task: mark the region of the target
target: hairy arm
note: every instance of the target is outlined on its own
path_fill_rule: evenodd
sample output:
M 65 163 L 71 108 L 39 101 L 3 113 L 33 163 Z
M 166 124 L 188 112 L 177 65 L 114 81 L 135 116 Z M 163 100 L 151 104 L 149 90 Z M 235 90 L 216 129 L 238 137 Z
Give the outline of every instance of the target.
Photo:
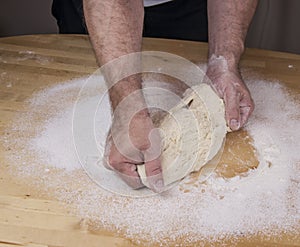
M 154 127 L 147 108 L 142 92 L 141 77 L 137 74 L 127 76 L 116 83 L 114 80 L 124 71 L 131 67 L 139 67 L 134 70 L 139 72 L 140 61 L 138 55 L 134 56 L 126 56 L 126 60 L 119 57 L 141 51 L 144 9 L 142 0 L 84 0 L 84 11 L 86 22 L 90 37 L 97 59 L 99 66 L 105 65 L 104 75 L 109 89 L 109 94 L 114 114 L 110 134 L 107 141 L 105 154 L 106 166 L 116 171 L 125 182 L 135 189 L 143 186 L 137 172 L 137 166 L 144 163 L 149 184 L 154 191 L 160 191 L 163 186 L 163 181 L 161 171 L 161 166 L 159 157 L 160 151 L 160 137 Z M 122 62 L 110 62 L 116 59 Z
M 243 126 L 254 109 L 254 105 L 249 92 L 240 75 L 238 67 L 241 55 L 244 51 L 244 43 L 248 28 L 256 9 L 258 0 L 208 0 L 209 43 L 209 60 L 207 74 L 212 81 L 212 85 L 220 96 L 224 99 L 226 110 L 226 119 L 231 129 L 236 130 Z
M 143 10 L 143 2 L 140 0 L 133 0 L 129 1 L 123 0 L 84 0 L 84 11 L 86 22 L 90 37 L 99 65 L 101 66 L 115 59 L 128 54 L 141 51 L 142 35 L 144 8 Z M 114 109 L 121 100 L 132 92 L 138 89 L 141 89 L 141 80 L 136 76 L 132 78 L 127 78 L 110 89 L 110 98 Z M 116 74 L 121 68 L 110 68 L 115 70 Z

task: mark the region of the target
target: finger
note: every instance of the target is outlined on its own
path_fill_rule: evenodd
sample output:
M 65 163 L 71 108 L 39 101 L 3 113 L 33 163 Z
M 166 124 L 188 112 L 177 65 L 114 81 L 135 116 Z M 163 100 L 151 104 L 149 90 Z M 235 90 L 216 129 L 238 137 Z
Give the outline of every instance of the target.
M 147 180 L 151 190 L 158 193 L 162 191 L 164 187 L 164 183 L 163 178 L 161 163 L 159 158 L 145 162 L 145 170 L 147 178 Z
M 245 98 L 244 96 L 240 103 L 240 108 L 241 122 L 241 126 L 244 126 L 248 120 L 254 109 L 254 103 L 249 94 Z
M 137 174 L 137 169 L 136 164 L 127 161 L 123 155 L 119 152 L 118 151 L 115 145 L 111 145 L 109 156 L 108 161 L 106 164 L 109 168 L 109 169 L 114 170 L 125 183 L 134 189 L 139 189 L 137 188 L 145 187 L 144 186 L 141 181 L 138 172 Z
M 230 129 L 234 131 L 239 129 L 241 125 L 240 120 L 240 94 L 232 91 L 226 90 L 224 93 L 225 111 L 226 119 L 227 123 L 230 128 Z
M 248 106 L 242 106 L 240 107 L 241 123 L 241 127 L 243 127 L 246 123 L 250 114 L 250 107 Z
M 111 134 L 111 131 L 109 130 L 106 140 L 104 152 L 103 157 L 103 164 L 106 169 L 113 170 L 113 167 L 111 167 L 109 157 L 110 157 L 111 149 L 113 145 Z
M 159 132 L 159 130 L 155 128 L 150 131 L 148 138 L 151 144 L 149 148 L 144 152 L 144 162 L 147 179 L 150 189 L 157 193 L 162 191 L 164 187 L 164 183 L 162 173 L 162 169 L 160 159 L 162 144 Z
M 104 152 L 103 161 L 103 165 L 106 169 L 110 170 L 114 170 L 114 168 L 109 164 L 111 164 L 110 159 L 110 152 L 111 148 L 106 148 Z
M 129 159 L 124 156 L 119 150 L 113 142 L 112 139 L 108 139 L 105 149 L 103 163 L 106 168 L 110 170 L 120 170 L 119 168 L 120 164 L 122 166 L 123 163 L 134 164 L 142 164 L 142 157 L 139 157 L 139 155 L 135 155 L 135 161 Z M 138 159 L 141 160 L 139 163 L 137 161 Z
M 144 186 L 142 183 L 140 178 L 135 164 L 125 163 L 121 163 L 123 164 L 119 164 L 118 169 L 116 171 L 120 178 L 128 185 L 134 189 L 138 189 L 144 187 Z

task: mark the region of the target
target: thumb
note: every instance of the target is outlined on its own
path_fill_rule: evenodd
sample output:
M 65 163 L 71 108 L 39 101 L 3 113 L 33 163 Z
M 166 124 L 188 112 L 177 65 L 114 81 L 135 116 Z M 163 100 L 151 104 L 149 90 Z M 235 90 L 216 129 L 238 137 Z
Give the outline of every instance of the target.
M 145 165 L 145 170 L 147 178 L 147 181 L 149 185 L 150 189 L 157 193 L 162 191 L 164 187 L 164 183 L 163 178 L 161 164 L 160 159 L 155 159 L 144 163 L 146 164 Z
M 162 168 L 160 159 L 161 151 L 161 141 L 160 137 L 159 130 L 154 128 L 150 132 L 148 137 L 150 141 L 151 145 L 150 146 L 147 150 L 145 150 L 144 154 L 145 172 L 147 177 L 147 181 L 149 185 L 150 189 L 151 189 L 155 192 L 160 192 L 164 189 L 164 184 L 162 172 Z
M 238 93 L 234 92 L 230 91 L 232 92 L 226 90 L 224 94 L 225 110 L 225 115 L 227 123 L 230 128 L 230 129 L 234 131 L 239 129 L 241 127 L 240 118 L 240 109 L 239 105 L 240 101 L 240 96 Z

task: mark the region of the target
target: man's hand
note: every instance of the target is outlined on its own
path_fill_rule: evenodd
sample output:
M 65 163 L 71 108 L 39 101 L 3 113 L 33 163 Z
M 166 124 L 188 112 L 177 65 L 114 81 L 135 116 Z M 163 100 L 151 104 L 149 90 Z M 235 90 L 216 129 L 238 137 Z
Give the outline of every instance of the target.
M 237 69 L 234 71 L 230 71 L 224 63 L 224 58 L 214 58 L 214 61 L 210 61 L 208 67 L 207 71 L 207 75 L 210 80 L 211 85 L 218 95 L 218 96 L 224 100 L 225 106 L 226 120 L 229 127 L 234 131 L 239 129 L 244 126 L 254 109 L 254 104 L 249 91 L 242 79 L 240 74 Z
M 254 109 L 254 105 L 249 92 L 241 77 L 238 69 L 240 58 L 244 50 L 244 43 L 248 28 L 257 6 L 258 0 L 246 0 L 242 1 L 236 0 L 208 0 L 208 13 L 209 35 L 209 59 L 207 71 L 207 75 L 211 81 L 211 84 L 217 93 L 225 101 L 226 119 L 229 127 L 233 130 L 237 130 L 244 125 Z
M 126 113 L 128 106 L 116 113 L 116 109 L 122 100 L 132 93 L 142 89 L 141 80 L 135 76 L 123 79 L 119 82 L 115 81 L 115 77 L 125 70 L 133 66 L 140 65 L 130 58 L 126 63 L 108 66 L 107 74 L 104 74 L 109 91 L 110 100 L 114 113 L 113 124 L 111 128 L 111 134 L 107 141 L 106 152 L 106 157 L 107 165 L 114 170 L 124 179 L 126 183 L 135 188 L 140 188 L 142 184 L 137 172 L 137 165 L 145 163 L 148 178 L 153 186 L 153 190 L 155 190 L 155 184 L 162 179 L 161 171 L 161 167 L 158 156 L 153 160 L 152 150 L 155 146 L 160 147 L 160 140 L 151 132 L 154 128 L 151 120 L 147 114 L 138 114 L 131 119 L 130 114 Z M 90 38 L 100 67 L 106 65 L 120 57 L 141 51 L 144 10 L 143 1 L 103 0 L 83 0 L 84 14 Z M 132 102 L 131 106 L 135 106 L 140 101 L 142 105 L 144 101 L 142 96 L 136 101 Z M 151 139 L 147 138 L 150 133 Z M 137 68 L 135 71 L 142 71 Z M 145 109 L 143 105 L 140 109 Z M 157 176 L 150 177 L 157 174 Z
M 136 189 L 140 188 L 144 186 L 141 181 L 137 169 L 137 165 L 145 164 L 147 178 L 151 189 L 156 192 L 160 192 L 163 188 L 163 182 L 161 165 L 159 157 L 160 156 L 161 142 L 160 136 L 158 130 L 154 128 L 152 121 L 147 112 L 148 111 L 143 110 L 131 117 L 129 113 L 126 117 L 126 112 L 122 111 L 120 117 L 117 111 L 114 117 L 109 137 L 107 141 L 105 155 L 106 167 L 116 171 L 121 178 L 130 186 Z

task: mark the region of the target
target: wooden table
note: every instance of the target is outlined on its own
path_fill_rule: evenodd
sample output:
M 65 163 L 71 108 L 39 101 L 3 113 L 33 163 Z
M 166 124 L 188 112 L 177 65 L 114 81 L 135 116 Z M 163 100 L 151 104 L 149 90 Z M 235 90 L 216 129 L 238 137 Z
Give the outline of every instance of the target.
M 97 68 L 95 57 L 87 36 L 77 35 L 35 35 L 31 36 L 8 37 L 0 39 L 0 134 L 4 135 L 4 129 L 9 126 L 11 120 L 21 111 L 25 100 L 29 98 L 34 92 L 51 85 L 78 77 L 87 76 L 94 72 Z M 4 162 L 3 151 L 3 144 L 0 145 L 0 247 L 25 246 L 29 247 L 60 246 L 136 246 L 130 241 L 106 232 L 96 233 L 80 229 L 80 219 L 69 214 L 67 209 L 57 201 L 46 199 L 34 193 L 19 180 L 11 176 L 7 171 L 8 164 Z M 292 54 L 253 49 L 248 49 L 242 59 L 240 66 L 250 68 L 264 78 L 280 80 L 296 93 L 300 93 L 300 56 Z M 144 39 L 143 50 L 159 50 L 176 54 L 198 63 L 206 63 L 207 45 L 203 43 L 153 39 Z M 239 246 L 300 246 L 300 239 L 298 243 L 288 241 L 288 236 L 282 236 L 276 240 L 263 240 L 259 239 L 245 240 L 241 239 Z M 44 228 L 34 226 L 31 220 L 40 221 L 49 217 L 56 217 L 51 226 L 47 226 L 47 221 L 44 222 Z M 60 222 L 67 222 L 72 227 L 64 229 L 60 227 Z M 19 59 L 25 54 L 33 59 Z M 232 135 L 231 140 L 244 133 Z M 15 220 L 19 217 L 23 220 Z

